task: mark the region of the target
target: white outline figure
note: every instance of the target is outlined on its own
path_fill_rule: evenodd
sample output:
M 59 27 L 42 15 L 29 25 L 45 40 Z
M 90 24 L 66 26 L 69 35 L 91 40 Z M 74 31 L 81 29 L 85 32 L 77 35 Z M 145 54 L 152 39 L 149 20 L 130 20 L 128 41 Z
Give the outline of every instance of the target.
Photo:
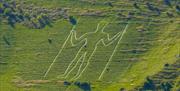
M 75 46 L 77 45 L 73 43 L 73 39 L 75 39 L 75 41 L 77 41 L 82 40 L 82 39 L 86 41 L 85 43 L 86 44 L 82 46 L 76 55 L 76 56 L 71 62 L 66 70 L 63 75 L 60 76 L 66 78 L 67 78 L 72 71 L 76 68 L 79 62 L 79 59 L 76 63 L 74 67 L 70 68 L 74 62 L 77 58 L 81 49 L 82 48 L 86 46 L 88 42 L 88 40 L 86 36 L 90 36 L 91 38 L 91 35 L 100 34 L 106 35 L 107 39 L 106 41 L 105 39 L 100 37 L 100 38 L 96 40 L 98 40 L 96 44 L 95 42 L 95 46 L 91 46 L 95 49 L 91 52 L 90 51 L 90 55 L 87 55 L 88 51 L 86 51 L 83 55 L 84 59 L 83 57 L 83 60 L 80 65 L 77 73 L 71 80 L 73 80 L 74 78 L 74 80 L 79 78 L 86 69 L 90 63 L 91 62 L 89 62 L 92 57 L 94 54 L 97 48 L 97 45 L 101 42 L 102 42 L 104 46 L 108 46 L 110 45 L 116 40 L 120 37 L 121 33 L 121 31 L 114 36 L 115 37 L 110 38 L 109 34 L 104 32 L 105 31 L 103 31 L 108 24 L 109 23 L 105 23 L 102 28 L 103 29 L 99 29 L 99 27 L 101 23 L 101 21 L 97 26 L 97 28 L 95 32 L 90 32 L 86 33 L 79 38 L 77 38 L 76 33 L 76 31 L 72 31 L 71 42 L 72 45 Z M 82 67 L 85 63 L 85 67 L 83 69 Z M 107 42 L 109 43 L 106 43 Z
M 103 22 L 98 23 L 98 24 L 95 32 L 90 32 L 86 33 L 80 37 L 78 38 L 77 39 L 76 31 L 74 30 L 76 26 L 73 26 L 72 30 L 71 31 L 61 48 L 53 61 L 46 72 L 44 76 L 45 78 L 49 72 L 51 69 L 51 68 L 61 53 L 66 44 L 70 37 L 70 41 L 73 47 L 74 46 L 78 46 L 81 42 L 85 42 L 78 51 L 74 59 L 70 62 L 63 75 L 57 77 L 60 77 L 67 78 L 72 71 L 76 68 L 79 63 L 80 63 L 80 67 L 79 65 L 78 70 L 76 74 L 71 80 L 75 80 L 79 78 L 86 69 L 90 63 L 90 60 L 91 58 L 94 54 L 97 48 L 97 46 L 101 41 L 103 45 L 104 46 L 108 46 L 110 45 L 116 40 L 120 37 L 120 41 L 122 38 L 122 37 L 123 36 L 126 30 L 125 28 L 122 34 L 122 35 L 121 37 L 121 31 L 116 34 L 116 35 L 111 38 L 109 34 L 104 32 L 105 27 L 109 24 L 107 22 L 102 24 L 104 25 L 103 26 L 101 30 L 100 28 L 99 30 L 100 24 Z M 90 46 L 94 48 L 94 50 L 90 52 L 89 51 L 85 51 L 81 56 L 80 53 L 81 52 L 86 48 L 84 47 L 87 47 L 87 45 L 90 38 L 88 37 L 92 37 L 94 35 L 99 35 L 97 34 L 104 35 L 103 37 L 98 37 L 100 38 L 99 39 L 95 38 L 97 39 L 94 39 L 98 41 L 94 41 L 96 42 L 94 46 Z M 102 73 L 101 72 L 101 77 L 104 73 L 104 71 L 107 67 L 112 59 L 113 56 L 115 52 L 114 50 L 113 53 L 111 56 L 111 57 L 105 67 Z M 78 43 L 76 44 L 72 42 L 74 41 L 78 41 Z M 119 40 L 118 43 L 115 48 L 116 51 L 116 48 L 119 43 Z M 72 66 L 74 62 L 76 63 L 74 64 L 76 65 Z M 89 48 L 89 46 L 90 45 L 94 43 L 89 44 L 88 46 Z M 80 62 L 82 58 L 83 58 L 82 62 Z M 104 38 L 105 35 L 107 37 L 105 38 Z

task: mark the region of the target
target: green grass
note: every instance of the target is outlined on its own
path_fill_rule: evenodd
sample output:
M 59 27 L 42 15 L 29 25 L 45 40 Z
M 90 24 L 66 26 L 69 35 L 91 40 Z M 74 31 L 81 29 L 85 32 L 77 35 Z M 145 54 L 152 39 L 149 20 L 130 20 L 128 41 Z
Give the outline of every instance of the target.
M 146 80 L 144 79 L 148 76 L 150 76 L 161 70 L 163 68 L 164 64 L 168 63 L 171 64 L 177 60 L 176 55 L 177 55 L 179 51 L 178 52 L 179 40 L 179 34 L 176 34 L 178 35 L 172 37 L 168 37 L 172 32 L 177 31 L 178 28 L 179 30 L 179 25 L 176 23 L 172 24 L 174 25 L 170 25 L 164 28 L 168 29 L 166 31 L 162 31 L 165 33 L 158 37 L 162 42 L 158 43 L 158 41 L 156 45 L 151 51 L 147 52 L 143 57 L 142 55 L 143 60 L 142 60 L 131 67 L 131 69 L 126 72 L 120 81 L 123 83 L 115 83 L 115 84 L 108 87 L 107 91 L 111 91 L 119 89 L 120 86 L 121 87 L 126 87 L 127 89 L 131 89 L 135 86 L 134 85 L 142 84 L 141 83 Z M 118 88 L 116 88 L 117 86 Z
M 164 13 L 160 16 L 156 16 L 150 17 L 139 16 L 143 19 L 134 19 L 130 20 L 129 27 L 118 47 L 116 52 L 112 59 L 112 61 L 105 72 L 102 79 L 98 81 L 98 77 L 99 77 L 117 43 L 117 41 L 110 46 L 105 47 L 101 44 L 98 45 L 96 51 L 90 60 L 90 64 L 87 69 L 77 81 L 90 82 L 92 87 L 92 91 L 119 91 L 120 88 L 125 88 L 128 90 L 140 85 L 144 82 L 146 77 L 155 74 L 163 69 L 165 63 L 173 64 L 177 58 L 175 57 L 180 51 L 178 48 L 180 45 L 180 34 L 179 30 L 180 28 L 177 15 L 175 13 L 175 17 L 170 19 Z M 78 68 L 72 71 L 67 79 L 57 78 L 57 76 L 63 74 L 69 64 L 75 56 L 77 52 L 80 48 L 82 44 L 78 46 L 72 47 L 69 39 L 67 44 L 59 57 L 48 74 L 46 78 L 43 77 L 49 66 L 61 48 L 65 40 L 72 29 L 72 25 L 66 20 L 61 19 L 54 22 L 52 27 L 47 27 L 43 29 L 29 29 L 24 26 L 20 24 L 16 24 L 16 28 L 12 28 L 4 23 L 0 23 L 0 62 L 4 62 L 8 64 L 0 64 L 0 88 L 4 91 L 24 91 L 28 90 L 33 91 L 66 91 L 66 89 L 69 91 L 79 91 L 80 89 L 74 85 L 67 87 L 62 84 L 58 84 L 57 81 L 62 81 L 66 80 L 70 81 L 75 74 L 77 72 Z M 27 3 L 33 3 L 40 6 L 49 8 L 60 7 L 70 8 L 69 14 L 74 15 L 79 20 L 76 29 L 78 38 L 79 37 L 86 33 L 95 31 L 97 26 L 99 22 L 103 20 L 108 22 L 112 22 L 105 28 L 104 32 L 110 34 L 110 37 L 123 30 L 126 24 L 124 23 L 116 23 L 120 21 L 123 22 L 128 22 L 124 19 L 119 19 L 116 15 L 114 15 L 118 13 L 110 10 L 117 10 L 121 7 L 123 9 L 131 9 L 133 8 L 131 3 L 115 0 L 119 5 L 111 8 L 109 6 L 102 4 L 106 0 L 102 1 L 97 1 L 96 5 L 93 5 L 87 2 L 82 3 L 80 0 L 44 0 L 42 3 L 42 0 L 26 0 Z M 13 83 L 11 82 L 18 77 L 24 80 L 51 80 L 51 83 L 37 84 L 34 86 L 25 88 L 21 87 L 17 87 L 17 83 Z M 88 9 L 93 9 L 98 11 L 103 10 L 108 10 L 112 12 L 107 14 L 111 15 L 106 17 L 86 16 L 78 16 L 78 14 L 73 12 L 77 10 L 79 12 L 83 12 Z M 175 22 L 169 23 L 161 24 L 157 22 L 143 22 L 144 18 L 154 20 L 167 21 L 172 20 Z M 91 41 L 90 45 L 101 35 L 90 36 Z M 11 45 L 7 45 L 3 40 L 3 36 L 6 36 Z M 140 32 L 136 29 L 140 26 L 143 26 L 146 31 Z M 88 47 L 82 51 L 81 54 L 86 50 L 91 51 L 95 48 L 92 47 Z M 125 11 L 121 13 L 127 16 L 128 12 Z M 144 6 L 140 6 L 143 7 L 143 11 L 148 11 Z M 48 39 L 52 39 L 52 43 L 48 43 Z M 136 10 L 137 13 L 142 11 Z

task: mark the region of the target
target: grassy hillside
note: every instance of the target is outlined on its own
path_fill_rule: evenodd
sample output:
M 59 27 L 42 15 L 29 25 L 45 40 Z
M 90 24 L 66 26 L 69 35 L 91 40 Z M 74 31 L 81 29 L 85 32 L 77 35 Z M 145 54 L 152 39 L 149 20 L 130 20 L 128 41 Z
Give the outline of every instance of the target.
M 163 67 L 169 65 L 177 65 L 175 71 L 178 76 L 170 78 L 167 81 L 171 81 L 172 88 L 169 91 L 178 91 L 179 87 L 179 69 L 180 47 L 180 19 L 179 0 L 170 0 L 170 6 L 168 2 L 164 3 L 164 0 L 143 0 L 139 1 L 125 0 L 6 0 L 0 0 L 1 5 L 0 6 L 0 91 L 51 91 L 123 91 L 130 90 L 134 91 L 138 88 L 142 88 L 148 77 L 154 78 L 153 81 L 159 81 L 159 85 L 167 80 L 164 78 L 156 78 L 156 75 L 166 72 Z M 158 91 L 160 86 L 155 83 L 157 91 Z M 12 10 L 8 13 L 6 13 L 8 9 Z M 70 16 L 74 18 L 71 20 Z M 108 39 L 108 37 L 113 39 Z

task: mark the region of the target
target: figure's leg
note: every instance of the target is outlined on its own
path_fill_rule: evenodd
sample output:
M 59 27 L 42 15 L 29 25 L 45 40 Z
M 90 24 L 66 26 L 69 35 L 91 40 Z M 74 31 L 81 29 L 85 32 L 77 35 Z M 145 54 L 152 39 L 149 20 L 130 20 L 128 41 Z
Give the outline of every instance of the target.
M 65 76 L 66 79 L 72 71 L 77 67 L 79 63 L 82 63 L 80 62 L 83 57 L 83 61 L 86 54 L 86 51 L 85 53 L 81 55 L 81 56 L 76 63 L 74 67 L 73 65 L 73 68 L 69 70 Z M 80 64 L 80 66 L 81 66 L 81 65 Z M 79 67 L 78 66 L 78 68 L 79 68 Z
M 88 52 L 86 52 L 83 57 L 83 61 L 81 63 L 78 69 L 78 72 L 77 73 L 71 80 L 75 79 L 80 73 L 82 67 L 85 63 L 85 60 L 87 55 L 85 54 Z
M 77 80 L 83 73 L 85 71 L 89 65 L 90 64 L 90 60 L 94 54 L 97 48 L 97 46 L 93 51 L 89 52 L 87 52 L 83 59 L 83 63 L 81 64 L 78 70 L 78 73 L 71 79 L 73 80 Z
M 76 61 L 81 58 L 81 52 L 83 47 L 81 47 L 77 53 L 75 57 L 69 64 L 64 73 L 64 74 L 61 75 L 57 77 L 60 78 L 58 77 L 62 77 L 62 78 L 66 76 L 69 71 L 74 67 L 73 64 L 74 66 L 74 62 L 75 64 L 76 62 L 75 67 L 77 63 Z

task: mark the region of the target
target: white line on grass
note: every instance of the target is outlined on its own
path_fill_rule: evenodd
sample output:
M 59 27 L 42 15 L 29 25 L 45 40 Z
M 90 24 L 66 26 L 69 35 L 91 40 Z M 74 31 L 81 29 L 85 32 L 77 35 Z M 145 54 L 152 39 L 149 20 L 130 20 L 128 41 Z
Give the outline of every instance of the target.
M 79 50 L 77 53 L 75 57 L 70 63 L 66 69 L 63 75 L 61 75 L 57 78 L 62 77 L 67 76 L 65 75 L 69 72 L 68 71 L 73 63 L 75 61 L 82 49 L 87 43 L 87 41 Z M 85 40 L 86 40 L 86 39 L 85 38 Z M 76 66 L 76 65 L 75 64 L 75 66 Z M 74 67 L 73 66 L 73 68 L 74 68 Z
M 118 47 L 118 46 L 120 43 L 123 37 L 127 30 L 129 23 L 128 23 L 123 31 L 122 35 L 119 40 L 110 58 L 103 70 L 98 79 L 99 81 L 101 79 L 107 68 L 112 60 L 113 57 Z
M 85 59 L 86 51 L 79 59 L 76 63 L 74 67 L 69 71 L 65 77 L 66 79 L 70 73 L 76 68 L 78 64 L 81 60 L 83 57 L 83 61 L 81 63 L 80 68 L 82 64 L 84 61 L 84 57 Z
M 75 76 L 70 80 L 72 80 L 78 75 L 80 74 L 80 70 L 82 66 L 85 62 L 83 61 L 85 61 L 85 57 L 87 52 L 86 52 L 83 57 L 84 57 L 82 62 L 80 66 L 76 75 L 76 76 Z
M 67 42 L 70 37 L 71 33 L 70 33 L 62 46 L 58 53 L 55 57 L 53 61 L 47 70 L 44 76 L 45 77 L 46 77 L 53 65 L 57 59 L 58 57 L 61 53 L 65 46 Z M 73 29 L 77 26 L 73 26 L 72 30 L 70 31 L 75 30 Z
M 51 64 L 45 74 L 44 77 L 46 77 L 50 70 L 53 65 L 57 59 L 58 57 L 61 53 L 70 37 L 71 37 L 71 41 L 70 39 L 72 46 L 76 46 L 83 41 L 85 41 L 85 44 L 81 47 L 76 55 L 77 56 L 73 59 L 75 60 L 70 61 L 72 62 L 70 63 L 62 76 L 64 77 L 64 75 L 66 79 L 71 72 L 72 71 L 74 70 L 72 69 L 75 69 L 77 65 L 75 65 L 71 70 L 70 68 L 70 67 L 74 62 L 82 49 L 87 43 L 87 39 L 88 38 L 84 38 L 85 36 L 86 35 L 92 33 L 96 33 L 98 31 L 99 27 L 99 26 L 101 22 L 99 24 L 98 22 L 97 28 L 95 32 L 90 32 L 86 33 L 80 37 L 78 38 L 77 39 L 76 32 L 75 30 L 74 30 L 76 26 L 73 26 L 73 27 L 70 33 L 64 43 L 62 47 Z M 106 33 L 103 31 L 104 29 L 108 24 L 106 24 L 101 31 L 102 33 L 107 34 L 107 37 L 108 41 L 112 41 L 110 43 L 106 44 L 104 41 L 104 39 L 100 39 L 96 44 L 95 48 L 92 53 L 90 57 L 88 59 L 87 65 L 85 67 L 82 71 L 81 73 L 80 70 L 81 69 L 83 64 L 85 61 L 82 62 L 78 70 L 78 73 L 74 78 L 78 79 L 82 74 L 88 66 L 90 62 L 89 62 L 91 58 L 94 54 L 97 48 L 97 45 L 101 42 L 102 42 L 104 46 L 108 46 L 112 44 L 116 39 L 117 41 L 117 39 L 120 35 L 120 32 L 115 35 L 114 37 L 110 38 L 108 33 Z M 72 39 L 73 33 L 74 31 L 75 40 L 81 40 L 83 37 L 84 39 L 83 40 L 76 44 L 73 43 L 73 37 Z M 86 56 L 84 53 L 84 57 Z M 80 62 L 75 63 L 77 64 Z M 111 40 L 114 39 L 113 41 Z M 117 38 L 115 38 L 116 36 Z M 79 77 L 78 75 L 79 73 Z
M 78 56 L 81 51 L 81 49 L 85 46 L 82 46 L 79 50 L 77 54 L 76 55 L 76 56 L 71 62 L 68 66 L 68 67 L 65 71 L 63 75 L 59 76 L 61 77 L 65 77 L 63 76 L 68 77 L 66 76 L 67 72 L 70 73 L 68 72 L 69 70 L 69 69 L 72 70 L 72 69 L 70 69 L 70 65 L 71 66 Z M 77 36 L 76 31 L 73 30 L 72 32 L 76 33 L 74 34 L 75 38 L 75 40 L 80 40 L 81 39 L 86 35 L 90 33 L 94 33 L 98 30 L 99 26 L 99 23 L 95 32 L 89 32 L 82 35 L 81 37 L 77 38 Z M 73 43 L 73 39 L 71 35 L 71 42 L 72 46 L 77 46 L 78 44 L 77 45 Z M 87 43 L 87 38 L 85 38 L 86 42 L 84 45 L 88 44 Z M 72 68 L 74 69 L 77 65 L 76 64 L 75 67 Z
M 101 39 L 96 43 L 95 49 L 93 50 L 93 53 L 91 55 L 88 60 L 88 58 L 87 64 L 83 70 L 82 71 L 79 75 L 78 74 L 74 77 L 72 79 L 77 80 L 82 74 L 85 71 L 89 64 L 90 64 L 90 60 L 92 56 L 93 56 L 97 48 L 97 46 L 101 42 L 103 43 L 103 46 L 107 47 L 106 46 L 108 46 L 111 45 L 115 40 L 117 40 L 117 38 L 119 38 L 120 37 L 120 34 L 121 32 L 117 33 L 114 37 L 110 38 L 108 33 L 106 33 L 103 31 L 108 24 L 107 24 L 103 27 L 103 29 L 101 30 L 102 33 L 107 34 L 107 37 L 108 37 L 108 41 L 111 41 L 110 43 L 107 44 L 104 42 L 104 39 Z M 113 42 L 112 39 L 114 39 Z M 118 37 L 117 37 L 118 36 Z M 117 37 L 117 38 L 116 37 Z M 115 39 L 114 38 L 115 38 Z

